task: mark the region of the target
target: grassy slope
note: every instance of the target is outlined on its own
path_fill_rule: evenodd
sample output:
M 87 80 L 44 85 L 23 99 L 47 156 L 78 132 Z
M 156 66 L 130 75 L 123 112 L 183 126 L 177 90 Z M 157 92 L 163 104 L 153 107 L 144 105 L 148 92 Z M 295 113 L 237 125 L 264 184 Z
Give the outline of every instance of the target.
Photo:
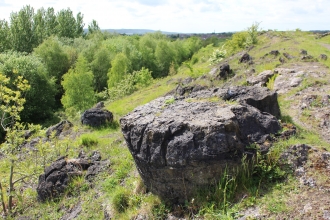
M 56 145 L 59 153 L 67 153 L 71 157 L 76 157 L 81 150 L 88 152 L 99 149 L 104 159 L 110 159 L 111 167 L 97 177 L 92 185 L 81 178 L 76 179 L 70 184 L 70 188 L 64 196 L 56 202 L 40 203 L 36 202 L 36 193 L 30 185 L 22 196 L 23 200 L 17 200 L 17 209 L 21 215 L 28 216 L 34 219 L 58 219 L 81 204 L 82 210 L 79 215 L 79 219 L 103 219 L 106 214 L 114 219 L 129 219 L 139 214 L 153 216 L 153 218 L 163 219 L 167 214 L 168 209 L 156 196 L 146 193 L 131 156 L 123 140 L 118 124 L 114 124 L 113 128 L 105 128 L 98 130 L 82 129 L 78 125 L 74 128 L 80 135 L 70 141 L 58 141 Z M 226 212 L 207 206 L 196 212 L 208 219 L 231 219 L 239 216 L 239 211 L 251 207 L 258 207 L 259 212 L 264 213 L 270 218 L 278 218 L 287 217 L 299 209 L 294 206 L 287 206 L 297 199 L 296 195 L 304 193 L 306 189 L 298 186 L 298 179 L 290 177 L 286 181 L 263 186 L 256 186 L 237 196 L 236 203 L 228 206 Z M 245 70 L 255 68 L 256 74 L 266 69 L 272 69 L 281 64 L 277 59 L 260 59 L 265 54 L 276 49 L 282 52 L 286 51 L 295 57 L 299 57 L 300 49 L 305 49 L 310 54 L 316 57 L 321 53 L 327 54 L 330 58 L 329 50 L 323 45 L 330 43 L 330 36 L 316 40 L 312 34 L 301 32 L 276 32 L 263 34 L 259 37 L 260 43 L 249 52 L 255 59 L 255 64 L 251 66 L 238 64 L 238 56 L 227 60 L 233 69 L 236 75 L 226 83 L 243 85 L 247 77 L 254 74 Z M 156 81 L 150 86 L 124 98 L 111 103 L 106 103 L 106 108 L 114 113 L 116 122 L 122 116 L 131 111 L 136 107 L 165 94 L 175 88 L 178 80 L 190 76 L 197 77 L 209 71 L 211 67 L 207 61 L 214 48 L 206 47 L 193 57 L 194 63 L 186 63 L 179 68 L 177 75 Z M 299 135 L 288 140 L 275 144 L 274 151 L 279 151 L 293 144 L 304 143 L 320 147 L 329 147 L 329 144 L 324 142 L 315 133 L 302 130 Z M 289 115 L 290 104 L 286 103 L 284 97 L 280 97 L 281 111 Z M 8 164 L 1 163 L 1 179 L 7 178 Z M 330 59 L 320 62 L 330 68 Z M 37 183 L 37 178 L 28 182 L 32 185 Z M 209 85 L 209 82 L 201 81 L 195 83 L 205 84 Z M 55 159 L 56 155 L 48 158 L 48 162 Z M 52 155 L 56 150 L 49 150 L 48 155 Z M 284 65 L 299 61 L 295 59 Z M 88 147 L 85 143 L 91 143 Z

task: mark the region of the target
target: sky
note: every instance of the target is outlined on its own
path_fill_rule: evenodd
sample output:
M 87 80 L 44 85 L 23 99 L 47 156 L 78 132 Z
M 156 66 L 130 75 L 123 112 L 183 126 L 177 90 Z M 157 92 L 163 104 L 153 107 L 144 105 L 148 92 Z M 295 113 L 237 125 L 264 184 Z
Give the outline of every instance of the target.
M 87 28 L 93 19 L 97 21 L 101 29 L 147 29 L 174 32 L 187 33 L 213 33 L 242 31 L 256 22 L 260 23 L 260 28 L 264 30 L 294 30 L 298 28 L 302 30 L 330 30 L 330 0 L 27 0 L 0 0 L 0 20 L 4 19 L 10 22 L 10 13 L 17 12 L 25 5 L 30 5 L 36 10 L 42 7 L 46 8 L 53 7 L 57 13 L 62 9 L 70 8 L 75 15 L 80 11 L 84 17 L 85 28 Z

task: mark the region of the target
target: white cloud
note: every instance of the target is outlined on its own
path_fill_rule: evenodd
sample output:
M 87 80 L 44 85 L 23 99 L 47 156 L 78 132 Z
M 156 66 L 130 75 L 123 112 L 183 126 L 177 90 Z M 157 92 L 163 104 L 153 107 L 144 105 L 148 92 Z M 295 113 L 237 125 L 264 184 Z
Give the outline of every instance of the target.
M 305 30 L 316 29 L 330 29 L 328 23 L 330 16 L 328 12 L 330 8 L 330 1 L 326 0 L 251 0 L 247 1 L 243 0 L 179 0 L 123 0 L 119 1 L 113 0 L 101 0 L 97 1 L 83 0 L 49 0 L 45 1 L 39 0 L 30 0 L 29 4 L 36 9 L 43 7 L 53 7 L 57 11 L 68 8 L 68 7 L 75 13 L 82 12 L 86 26 L 94 19 L 98 21 L 100 28 L 130 28 L 151 29 L 167 31 L 186 32 L 214 32 L 237 31 L 242 30 L 249 26 L 254 22 L 261 22 L 261 26 L 265 29 L 292 30 L 298 28 Z M 0 0 L 0 19 L 4 19 L 9 20 L 9 16 L 12 11 L 19 11 L 26 3 L 22 0 Z

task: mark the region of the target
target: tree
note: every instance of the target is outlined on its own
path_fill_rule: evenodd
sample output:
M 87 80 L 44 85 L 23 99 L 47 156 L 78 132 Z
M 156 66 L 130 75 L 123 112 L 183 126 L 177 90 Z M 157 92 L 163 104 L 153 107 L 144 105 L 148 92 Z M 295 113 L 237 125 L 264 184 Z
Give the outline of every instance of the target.
M 13 207 L 13 202 L 14 185 L 18 182 L 22 180 L 28 176 L 25 175 L 14 181 L 14 169 L 15 161 L 18 161 L 15 157 L 16 152 L 22 142 L 22 131 L 24 130 L 22 124 L 19 123 L 20 119 L 20 113 L 23 109 L 23 106 L 25 102 L 23 95 L 30 87 L 27 80 L 21 76 L 17 76 L 14 81 L 0 72 L 0 123 L 1 127 L 6 133 L 6 141 L 4 149 L 9 155 L 5 158 L 10 160 L 9 184 L 8 195 L 8 205 L 5 205 L 2 183 L 0 181 L 1 201 L 4 213 L 7 214 L 7 209 L 10 215 Z
M 88 26 L 88 33 L 89 35 L 95 33 L 95 32 L 99 32 L 100 30 L 100 29 L 96 20 L 93 19 L 92 21 Z
M 45 32 L 46 28 L 45 19 L 45 12 L 44 8 L 40 8 L 42 9 L 38 9 L 36 14 L 33 17 L 33 26 L 32 28 L 35 40 L 35 46 L 36 46 L 43 42 L 43 40 L 47 37 L 47 33 Z
M 169 43 L 163 40 L 157 44 L 157 46 L 155 52 L 155 56 L 157 61 L 158 67 L 160 71 L 158 75 L 153 75 L 154 78 L 159 77 L 167 76 L 169 71 L 169 68 L 172 62 L 174 61 L 175 53 L 173 49 Z
M 74 38 L 76 37 L 76 21 L 71 10 L 69 8 L 67 9 L 62 9 L 57 15 L 57 23 L 56 32 L 59 37 L 63 37 Z
M 38 58 L 32 55 L 27 55 L 15 52 L 9 52 L 7 53 L 0 54 L 0 70 L 7 77 L 11 79 L 9 86 L 14 90 L 14 80 L 21 76 L 28 80 L 31 87 L 29 91 L 26 92 L 25 97 L 26 101 L 24 105 L 24 110 L 21 111 L 20 116 L 24 122 L 35 123 L 39 123 L 46 119 L 50 118 L 53 114 L 53 110 L 55 102 L 55 96 L 56 90 L 55 83 L 53 79 L 47 76 L 46 68 Z
M 10 49 L 10 43 L 9 45 L 10 37 L 10 31 L 8 23 L 6 20 L 0 20 L 0 53 Z
M 81 12 L 79 12 L 76 17 L 76 28 L 75 37 L 79 37 L 84 35 L 84 29 L 83 29 L 85 25 L 83 21 L 83 14 L 82 16 Z
M 54 8 L 50 7 L 52 8 L 48 8 L 44 15 L 45 29 L 46 36 L 56 35 L 56 26 L 58 25 L 57 18 L 55 13 Z
M 119 82 L 124 78 L 127 73 L 131 72 L 131 63 L 124 53 L 120 53 L 116 55 L 116 56 L 111 62 L 111 68 L 109 73 L 108 71 L 108 88 L 115 86 L 115 84 Z
M 69 70 L 70 66 L 69 58 L 63 47 L 56 37 L 50 37 L 41 44 L 36 48 L 34 50 L 34 54 L 40 58 L 47 69 L 47 73 L 49 78 L 54 78 L 55 80 L 57 92 L 55 97 L 56 99 L 56 103 L 58 106 L 61 104 L 60 100 L 63 94 L 63 90 L 61 84 L 61 80 L 63 75 Z
M 34 10 L 31 6 L 27 5 L 29 6 L 25 6 L 17 13 L 12 13 L 10 17 L 10 24 L 11 39 L 12 49 L 19 52 L 26 52 L 30 53 L 36 45 L 35 36 L 33 32 L 33 28 L 34 24 L 33 22 L 34 14 Z
M 95 97 L 93 87 L 93 75 L 88 66 L 86 59 L 80 55 L 78 58 L 76 65 L 74 69 L 70 69 L 63 77 L 62 85 L 64 89 L 64 94 L 61 101 L 66 111 L 70 116 L 74 116 L 78 112 L 83 111 L 91 107 L 95 102 Z
M 107 88 L 107 74 L 110 67 L 111 56 L 110 51 L 103 47 L 104 48 L 99 49 L 94 56 L 94 60 L 91 64 L 91 69 L 93 73 L 94 77 L 94 89 L 98 92 L 100 92 Z
M 56 32 L 59 37 L 75 38 L 78 37 L 83 36 L 84 31 L 83 29 L 84 25 L 83 20 L 83 15 L 79 12 L 76 17 L 76 19 L 73 15 L 73 12 L 68 8 L 69 9 L 64 9 L 60 11 L 57 15 L 57 21 Z

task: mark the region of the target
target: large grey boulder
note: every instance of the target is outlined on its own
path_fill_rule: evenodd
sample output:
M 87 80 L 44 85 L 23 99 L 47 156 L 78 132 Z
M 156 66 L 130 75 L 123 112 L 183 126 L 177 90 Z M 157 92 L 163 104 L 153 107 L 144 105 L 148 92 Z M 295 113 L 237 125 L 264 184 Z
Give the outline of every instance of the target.
M 137 108 L 132 112 L 120 119 L 121 128 L 128 147 L 134 159 L 139 172 L 147 188 L 164 199 L 174 202 L 182 202 L 192 197 L 198 187 L 216 183 L 225 169 L 230 169 L 240 164 L 245 151 L 245 147 L 251 143 L 263 143 L 270 135 L 279 131 L 280 127 L 278 120 L 273 116 L 247 104 L 232 103 L 228 104 L 223 99 L 207 101 L 214 96 L 207 96 L 204 92 L 205 97 L 200 99 L 195 98 L 185 98 L 174 100 L 172 96 L 159 98 L 143 106 Z

